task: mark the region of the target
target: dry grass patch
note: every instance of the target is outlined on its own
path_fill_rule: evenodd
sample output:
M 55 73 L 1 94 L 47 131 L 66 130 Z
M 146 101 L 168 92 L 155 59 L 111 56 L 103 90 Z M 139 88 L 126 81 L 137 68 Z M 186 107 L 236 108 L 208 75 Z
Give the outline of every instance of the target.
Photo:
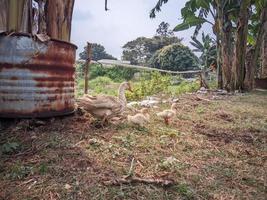
M 1 140 L 0 183 L 0 198 L 5 199 L 265 199 L 266 167 L 267 115 L 266 94 L 255 94 L 225 97 L 221 100 L 202 101 L 197 99 L 192 95 L 184 95 L 179 97 L 179 111 L 176 117 L 168 127 L 162 120 L 156 117 L 155 113 L 169 105 L 162 105 L 157 109 L 150 109 L 152 121 L 146 128 L 139 128 L 123 123 L 102 128 L 97 128 L 96 123 L 90 116 L 81 116 L 77 115 L 39 121 L 29 120 L 2 120 L 0 136 Z M 176 184 L 170 187 L 163 187 L 151 184 L 129 184 L 117 186 L 107 186 L 102 183 L 122 177 L 128 174 L 134 157 L 133 175 L 137 177 L 175 180 Z

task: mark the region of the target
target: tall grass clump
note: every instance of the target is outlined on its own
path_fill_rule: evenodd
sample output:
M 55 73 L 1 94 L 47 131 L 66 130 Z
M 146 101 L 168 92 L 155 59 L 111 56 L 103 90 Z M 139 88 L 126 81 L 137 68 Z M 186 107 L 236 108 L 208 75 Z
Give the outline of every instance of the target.
M 158 72 L 152 72 L 150 73 L 144 73 L 142 74 L 139 82 L 135 82 L 133 85 L 133 92 L 127 92 L 126 95 L 128 100 L 139 100 L 147 96 L 155 94 L 166 91 L 171 83 L 171 77 L 168 75 L 163 75 Z

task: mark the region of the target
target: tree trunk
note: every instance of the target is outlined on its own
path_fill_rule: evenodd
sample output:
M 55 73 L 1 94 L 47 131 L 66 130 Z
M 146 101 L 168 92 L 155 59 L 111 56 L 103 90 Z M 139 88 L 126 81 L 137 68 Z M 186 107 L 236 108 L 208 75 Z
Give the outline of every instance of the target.
M 47 3 L 45 9 L 47 24 L 47 33 L 51 38 L 58 39 L 70 42 L 71 25 L 73 8 L 74 4 L 74 0 L 56 0 L 58 1 L 52 0 L 47 0 Z
M 243 0 L 240 7 L 239 15 L 237 25 L 237 29 L 235 39 L 235 55 L 233 69 L 232 73 L 233 72 L 231 84 L 231 89 L 233 90 L 237 90 L 241 91 L 244 89 L 245 69 L 246 50 L 247 44 L 248 24 L 249 12 L 248 8 L 251 0 Z
M 232 40 L 232 27 L 231 20 L 229 20 L 228 15 L 224 10 L 223 7 L 223 1 L 219 0 L 216 1 L 216 5 L 218 24 L 218 28 L 217 28 L 219 33 L 221 44 L 221 51 L 220 49 L 221 57 L 221 65 L 222 75 L 223 85 L 223 89 L 226 89 L 228 92 L 230 89 L 231 77 L 232 59 L 233 55 Z
M 217 50 L 217 77 L 218 87 L 219 89 L 223 89 L 223 84 L 222 73 L 222 69 L 221 54 L 221 47 L 220 40 L 218 38 L 220 36 L 217 36 L 217 47 L 216 46 Z
M 262 58 L 261 57 L 262 62 L 261 65 L 261 69 L 260 78 L 267 78 L 267 31 L 265 31 L 264 35 L 263 44 L 262 42 L 261 56 Z
M 253 73 L 256 71 L 257 67 L 257 63 L 260 51 L 261 43 L 262 45 L 264 35 L 267 31 L 267 3 L 262 10 L 262 11 L 260 19 L 260 25 L 259 30 L 257 36 L 257 40 L 255 45 L 255 49 L 252 56 L 251 66 L 251 70 Z M 253 75 L 253 76 L 246 78 L 250 80 L 247 82 L 253 83 L 253 84 L 250 85 L 249 90 L 252 90 L 254 86 L 254 74 Z
M 247 47 L 246 58 L 245 69 L 246 69 L 244 85 L 244 89 L 248 91 L 251 91 L 254 87 L 254 80 L 255 70 L 252 66 L 252 57 L 254 53 L 254 49 L 253 47 L 249 47 L 248 49 Z
M 224 30 L 225 23 L 222 23 L 221 30 L 222 39 L 221 42 L 221 48 L 222 66 L 223 84 L 223 88 L 229 91 L 230 89 L 232 65 L 233 52 L 232 41 L 231 42 L 232 35 L 231 30 L 232 28 L 230 24 L 229 27 Z M 226 23 L 230 23 L 230 21 L 226 22 Z

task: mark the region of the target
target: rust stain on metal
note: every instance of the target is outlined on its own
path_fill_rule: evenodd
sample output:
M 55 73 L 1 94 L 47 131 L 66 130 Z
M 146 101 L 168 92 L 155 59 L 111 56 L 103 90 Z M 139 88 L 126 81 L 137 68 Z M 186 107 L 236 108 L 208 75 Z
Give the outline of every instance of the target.
M 10 37 L 0 36 L 0 117 L 47 117 L 67 114 L 74 111 L 74 67 L 76 46 L 69 43 L 55 40 L 51 40 L 44 43 L 36 41 L 29 37 L 24 35 L 16 35 Z

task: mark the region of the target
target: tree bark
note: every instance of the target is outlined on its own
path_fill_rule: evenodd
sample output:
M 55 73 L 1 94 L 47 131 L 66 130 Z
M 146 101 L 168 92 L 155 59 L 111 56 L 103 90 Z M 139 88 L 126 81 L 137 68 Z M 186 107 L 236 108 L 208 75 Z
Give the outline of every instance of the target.
M 233 54 L 232 49 L 232 44 L 231 40 L 232 36 L 232 27 L 231 22 L 228 18 L 227 14 L 225 13 L 223 8 L 222 1 L 218 0 L 216 2 L 217 15 L 218 19 L 218 29 L 220 37 L 221 45 L 221 51 L 220 49 L 221 55 L 221 68 L 222 72 L 223 88 L 227 90 L 228 91 L 230 90 L 231 74 L 232 63 L 231 62 Z
M 247 77 L 249 85 L 247 86 L 248 90 L 252 90 L 253 89 L 255 84 L 254 83 L 254 78 L 255 74 L 254 74 L 257 68 L 257 63 L 259 56 L 261 44 L 262 44 L 264 35 L 267 31 L 267 4 L 265 4 L 264 9 L 263 7 L 260 19 L 260 25 L 255 46 L 255 49 L 252 55 L 252 57 L 250 69 L 253 74 L 253 76 Z
M 244 89 L 245 69 L 245 64 L 246 54 L 247 44 L 248 24 L 249 12 L 248 8 L 251 0 L 243 0 L 240 7 L 239 15 L 237 25 L 237 29 L 235 39 L 235 52 L 234 57 L 235 55 L 234 62 L 232 70 L 233 68 L 233 74 L 231 84 L 231 89 L 233 90 L 237 90 L 241 91 Z
M 246 68 L 244 69 L 246 69 L 246 73 L 244 74 L 246 74 L 244 84 L 244 89 L 248 91 L 251 91 L 254 87 L 254 80 L 255 70 L 252 66 L 252 57 L 254 53 L 254 49 L 255 50 L 253 47 L 249 47 L 248 49 L 247 47 L 246 58 L 246 65 L 245 63 Z
M 220 36 L 217 36 L 217 48 L 216 46 L 217 50 L 217 79 L 218 87 L 219 89 L 223 89 L 223 84 L 222 73 L 222 69 L 221 54 L 221 46 L 219 38 L 218 37 Z
M 262 44 L 261 55 L 262 58 L 260 59 L 262 60 L 261 65 L 261 71 L 260 78 L 267 78 L 267 31 L 265 31 L 263 40 Z
M 45 8 L 46 17 L 47 23 L 47 33 L 51 38 L 58 39 L 70 42 L 71 26 L 72 17 L 74 2 L 74 0 L 56 0 L 58 1 L 52 0 L 47 0 L 47 2 Z

